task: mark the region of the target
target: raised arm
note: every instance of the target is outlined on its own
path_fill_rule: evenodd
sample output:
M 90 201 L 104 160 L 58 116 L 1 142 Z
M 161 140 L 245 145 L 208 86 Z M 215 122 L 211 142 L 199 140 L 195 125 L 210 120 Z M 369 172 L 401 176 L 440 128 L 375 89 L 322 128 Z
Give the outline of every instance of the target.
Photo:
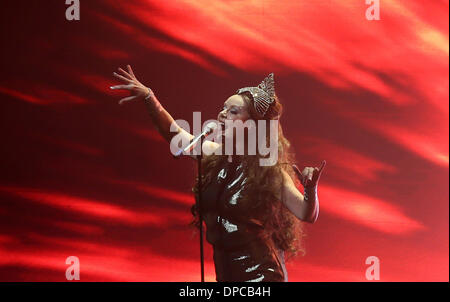
M 296 166 L 293 167 L 302 184 L 304 187 L 304 195 L 298 190 L 289 174 L 283 171 L 284 184 L 283 193 L 283 202 L 292 213 L 299 219 L 303 221 L 313 223 L 317 220 L 319 212 L 319 202 L 317 192 L 318 181 L 326 163 L 324 160 L 320 168 L 314 168 L 308 167 L 304 169 L 303 173 L 299 171 Z
M 136 78 L 130 65 L 127 65 L 127 71 L 121 68 L 117 68 L 120 74 L 114 72 L 113 75 L 125 84 L 109 87 L 112 89 L 126 90 L 130 91 L 131 95 L 120 100 L 119 105 L 129 101 L 143 101 L 150 115 L 152 122 L 162 137 L 170 144 L 172 139 L 175 135 L 181 135 L 184 141 L 190 141 L 194 136 L 186 131 L 178 125 L 172 117 L 163 107 L 160 103 L 151 89 L 145 86 Z M 210 141 L 205 141 L 203 147 L 204 149 L 209 148 L 213 149 L 218 147 L 218 144 Z M 176 131 L 171 131 L 171 126 Z

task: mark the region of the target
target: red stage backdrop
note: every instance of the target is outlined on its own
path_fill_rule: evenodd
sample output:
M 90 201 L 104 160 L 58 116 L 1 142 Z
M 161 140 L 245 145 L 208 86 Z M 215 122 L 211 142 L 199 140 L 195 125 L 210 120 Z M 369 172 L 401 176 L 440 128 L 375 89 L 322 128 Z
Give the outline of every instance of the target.
M 189 227 L 195 164 L 189 159 L 173 160 L 168 146 L 155 131 L 143 103 L 133 102 L 120 106 L 116 103 L 124 94 L 109 89 L 116 81 L 111 74 L 120 66 L 132 65 L 138 78 L 154 90 L 161 102 L 175 118 L 192 121 L 192 111 L 201 111 L 203 120 L 215 118 L 224 101 L 240 87 L 258 84 L 268 73 L 274 72 L 277 92 L 286 109 L 281 123 L 296 152 L 299 166 L 318 166 L 324 158 L 328 163 L 319 187 L 321 211 L 317 223 L 305 226 L 307 236 L 304 241 L 306 255 L 287 262 L 290 281 L 366 281 L 367 256 L 376 256 L 380 259 L 380 281 L 449 281 L 449 2 L 444 0 L 380 0 L 380 20 L 369 21 L 366 17 L 367 4 L 363 0 L 335 1 L 246 1 L 186 0 L 80 1 L 80 20 L 68 21 L 65 14 L 68 7 L 64 0 L 24 1 L 2 2 L 0 96 L 1 100 L 0 281 L 66 281 L 66 257 L 75 256 L 80 259 L 81 281 L 200 281 L 198 235 Z M 205 245 L 206 280 L 215 281 L 211 246 Z

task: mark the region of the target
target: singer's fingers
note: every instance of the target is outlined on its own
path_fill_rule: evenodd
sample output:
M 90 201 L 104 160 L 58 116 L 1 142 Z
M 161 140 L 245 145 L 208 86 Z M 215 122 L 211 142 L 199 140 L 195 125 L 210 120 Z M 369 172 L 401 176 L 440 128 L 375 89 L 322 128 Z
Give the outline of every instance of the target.
M 318 170 L 319 170 L 319 173 L 321 173 L 323 169 L 326 165 L 326 161 L 324 159 L 321 164 L 321 165 Z
M 326 161 L 324 160 L 319 168 L 314 168 L 313 181 L 317 183 L 318 182 L 321 175 L 326 164 Z
M 136 78 L 130 65 L 127 65 L 127 69 L 130 75 L 135 79 L 136 79 Z
M 303 180 L 303 176 L 297 165 L 293 164 L 295 165 L 292 165 L 292 167 L 297 176 L 301 181 Z
M 302 172 L 303 178 L 305 181 L 308 179 L 309 175 L 309 168 L 307 167 L 305 167 Z
M 297 176 L 297 177 L 302 185 L 305 185 L 305 178 L 300 170 L 297 165 L 293 164 L 295 165 L 292 165 L 292 167 Z
M 110 88 L 114 90 L 115 89 L 124 89 L 129 90 L 134 86 L 130 84 L 128 85 L 119 85 L 111 86 Z
M 308 181 L 308 176 L 309 172 L 307 168 L 305 168 L 302 172 L 303 180 L 306 184 L 307 179 Z
M 119 101 L 119 105 L 121 105 L 125 102 L 133 100 L 137 98 L 137 96 L 130 96 L 125 98 L 124 98 Z
M 318 168 L 313 169 L 315 170 L 316 178 L 318 179 L 321 175 L 324 168 L 326 164 L 326 162 L 327 161 L 323 160 L 320 167 Z
M 132 83 L 133 81 L 123 76 L 118 74 L 115 72 L 113 72 L 113 75 L 117 78 L 127 83 Z
M 123 69 L 119 67 L 118 70 L 118 71 L 122 73 L 122 75 L 131 80 L 133 80 L 133 77 Z

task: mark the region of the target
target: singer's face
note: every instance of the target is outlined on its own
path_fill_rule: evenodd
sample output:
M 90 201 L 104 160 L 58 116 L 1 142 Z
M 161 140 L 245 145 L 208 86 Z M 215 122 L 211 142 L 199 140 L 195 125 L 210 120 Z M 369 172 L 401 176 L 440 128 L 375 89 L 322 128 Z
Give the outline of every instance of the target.
M 247 105 L 244 101 L 243 97 L 239 95 L 234 95 L 225 100 L 224 106 L 222 110 L 219 114 L 217 120 L 223 124 L 226 120 L 241 120 L 244 122 L 251 117 L 248 112 Z
M 244 100 L 242 96 L 238 95 L 234 95 L 230 97 L 225 101 L 222 111 L 219 114 L 217 120 L 220 121 L 223 132 L 220 134 L 226 137 L 233 137 L 233 131 L 236 130 L 232 127 L 226 127 L 225 121 L 235 121 L 240 120 L 244 122 L 250 118 L 250 115 L 248 111 L 247 105 Z

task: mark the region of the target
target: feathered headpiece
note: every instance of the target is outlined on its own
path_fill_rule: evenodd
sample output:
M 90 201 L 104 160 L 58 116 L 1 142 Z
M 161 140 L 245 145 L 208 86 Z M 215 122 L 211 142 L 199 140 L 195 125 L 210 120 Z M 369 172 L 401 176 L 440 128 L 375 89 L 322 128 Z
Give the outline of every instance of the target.
M 236 93 L 239 94 L 245 92 L 250 92 L 253 98 L 255 110 L 259 113 L 263 118 L 270 106 L 274 101 L 275 94 L 274 79 L 274 74 L 270 73 L 257 87 L 246 87 L 238 89 Z

